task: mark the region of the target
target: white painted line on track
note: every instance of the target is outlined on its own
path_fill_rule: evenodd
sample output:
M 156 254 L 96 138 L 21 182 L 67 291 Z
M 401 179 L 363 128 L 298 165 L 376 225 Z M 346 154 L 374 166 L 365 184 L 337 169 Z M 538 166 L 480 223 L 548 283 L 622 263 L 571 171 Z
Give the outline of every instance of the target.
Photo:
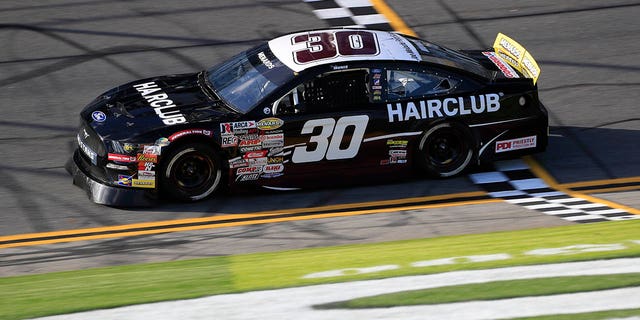
M 433 288 L 443 286 L 518 279 L 528 279 L 561 276 L 598 275 L 640 272 L 640 258 L 621 259 L 527 266 L 482 270 L 459 271 L 437 274 L 340 283 L 212 296 L 203 298 L 132 306 L 42 318 L 49 320 L 74 320 L 97 319 L 103 320 L 146 319 L 162 320 L 177 319 L 199 320 L 203 319 L 303 319 L 307 320 L 324 319 L 401 319 L 405 320 L 444 319 L 504 319 L 530 316 L 577 313 L 619 309 L 640 308 L 640 299 L 629 299 L 640 296 L 640 287 L 548 296 L 519 298 L 490 301 L 478 301 L 422 306 L 350 310 L 314 310 L 314 305 L 400 291 Z

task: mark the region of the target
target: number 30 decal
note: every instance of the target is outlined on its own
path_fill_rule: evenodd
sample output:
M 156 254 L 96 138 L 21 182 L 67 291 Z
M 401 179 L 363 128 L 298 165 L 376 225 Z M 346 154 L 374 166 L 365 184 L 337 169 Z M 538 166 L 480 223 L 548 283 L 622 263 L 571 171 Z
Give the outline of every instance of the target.
M 334 33 L 324 32 L 299 35 L 292 38 L 292 44 L 306 44 L 305 48 L 294 52 L 294 59 L 296 63 L 303 64 L 320 60 L 332 58 L 338 56 L 351 56 L 374 55 L 379 54 L 379 46 L 375 34 L 365 31 L 351 31 L 338 31 Z
M 307 121 L 302 128 L 301 134 L 309 134 L 313 132 L 315 128 L 321 128 L 320 134 L 311 136 L 309 142 L 313 143 L 310 148 L 303 146 L 296 147 L 293 152 L 292 158 L 292 162 L 297 163 L 303 163 L 320 161 L 326 157 L 327 160 L 347 159 L 355 157 L 359 151 L 369 119 L 366 115 L 341 117 L 337 122 L 332 118 L 316 119 Z M 350 126 L 354 127 L 354 131 L 347 146 L 342 148 L 345 131 Z

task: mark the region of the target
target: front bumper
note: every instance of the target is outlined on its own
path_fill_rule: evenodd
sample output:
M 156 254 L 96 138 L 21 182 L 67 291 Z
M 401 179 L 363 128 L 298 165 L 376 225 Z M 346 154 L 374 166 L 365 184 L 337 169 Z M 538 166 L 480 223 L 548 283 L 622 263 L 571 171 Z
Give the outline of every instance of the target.
M 67 162 L 65 166 L 66 170 L 73 176 L 73 184 L 85 190 L 90 199 L 96 203 L 111 206 L 134 207 L 148 207 L 156 204 L 156 197 L 155 193 L 149 190 L 109 186 L 91 178 L 89 171 L 84 164 L 77 148 L 73 155 Z

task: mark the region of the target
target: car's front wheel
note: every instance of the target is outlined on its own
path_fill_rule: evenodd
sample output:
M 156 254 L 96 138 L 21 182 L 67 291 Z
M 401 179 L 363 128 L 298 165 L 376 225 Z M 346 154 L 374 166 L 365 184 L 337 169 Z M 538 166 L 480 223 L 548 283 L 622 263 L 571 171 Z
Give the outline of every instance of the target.
M 453 176 L 463 171 L 471 161 L 473 154 L 473 149 L 471 145 L 471 135 L 468 129 L 461 124 L 444 122 L 436 125 L 428 129 L 422 136 L 418 146 L 417 155 L 417 161 L 422 168 L 428 175 L 436 177 L 446 177 Z
M 161 193 L 168 196 L 181 201 L 195 201 L 203 199 L 211 195 L 220 187 L 222 179 L 222 171 L 220 158 L 212 147 L 202 143 L 192 143 L 171 149 L 163 156 L 164 160 L 161 166 L 161 177 L 160 181 Z

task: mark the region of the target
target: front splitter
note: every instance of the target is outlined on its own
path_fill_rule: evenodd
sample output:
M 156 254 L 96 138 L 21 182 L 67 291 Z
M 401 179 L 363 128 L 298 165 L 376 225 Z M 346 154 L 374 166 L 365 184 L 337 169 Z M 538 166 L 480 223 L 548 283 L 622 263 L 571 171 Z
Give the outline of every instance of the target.
M 155 196 L 152 191 L 130 188 L 109 186 L 92 179 L 82 166 L 80 156 L 77 149 L 73 155 L 66 163 L 65 168 L 73 177 L 73 184 L 85 190 L 90 199 L 95 203 L 109 206 L 122 207 L 149 207 L 155 205 L 156 201 Z

